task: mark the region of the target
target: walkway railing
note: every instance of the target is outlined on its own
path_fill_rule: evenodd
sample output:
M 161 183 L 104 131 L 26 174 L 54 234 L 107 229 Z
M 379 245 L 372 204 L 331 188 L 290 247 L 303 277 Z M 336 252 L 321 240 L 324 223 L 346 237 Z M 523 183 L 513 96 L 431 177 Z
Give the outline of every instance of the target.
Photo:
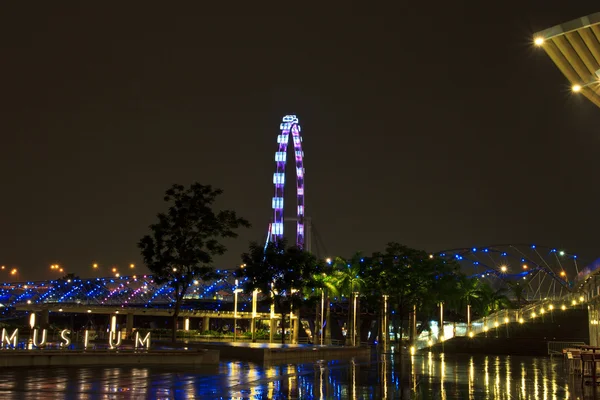
M 581 306 L 585 299 L 576 293 L 568 293 L 566 295 L 554 298 L 550 297 L 523 306 L 517 309 L 507 309 L 496 312 L 485 317 L 471 321 L 471 329 L 456 333 L 456 336 L 474 336 L 481 333 L 484 333 L 491 329 L 497 328 L 502 325 L 515 322 L 519 323 L 523 323 L 534 320 L 541 317 L 548 313 L 566 310 L 570 308 Z
M 549 341 L 548 344 L 548 355 L 563 355 L 563 349 L 572 348 L 584 345 L 586 344 L 583 342 L 573 342 L 553 341 Z

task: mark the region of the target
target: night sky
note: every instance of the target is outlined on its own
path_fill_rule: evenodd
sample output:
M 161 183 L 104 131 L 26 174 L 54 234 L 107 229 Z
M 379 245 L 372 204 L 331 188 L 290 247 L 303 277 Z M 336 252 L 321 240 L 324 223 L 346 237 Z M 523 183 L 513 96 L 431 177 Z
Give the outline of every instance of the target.
M 69 272 L 91 277 L 94 261 L 109 275 L 107 267 L 135 264 L 144 271 L 136 244 L 163 207 L 162 194 L 172 183 L 189 184 L 196 181 L 225 189 L 219 207 L 232 208 L 252 222 L 254 228 L 243 231 L 217 266 L 234 267 L 251 240 L 263 241 L 271 217 L 272 179 L 279 123 L 283 114 L 298 114 L 303 129 L 306 175 L 306 206 L 328 255 L 350 255 L 356 251 L 381 251 L 390 240 L 431 251 L 503 243 L 551 244 L 589 259 L 599 256 L 598 161 L 600 110 L 582 97 L 570 94 L 568 83 L 544 52 L 532 46 L 532 33 L 599 10 L 598 1 L 500 1 L 505 8 L 486 9 L 490 2 L 391 2 L 379 9 L 325 9 L 285 8 L 283 1 L 250 10 L 228 6 L 236 15 L 162 2 L 165 7 L 92 4 L 3 2 L 0 8 L 1 79 L 0 136 L 0 264 L 20 267 L 20 280 L 51 278 L 50 264 L 58 263 Z M 286 210 L 295 211 L 295 205 L 288 200 Z

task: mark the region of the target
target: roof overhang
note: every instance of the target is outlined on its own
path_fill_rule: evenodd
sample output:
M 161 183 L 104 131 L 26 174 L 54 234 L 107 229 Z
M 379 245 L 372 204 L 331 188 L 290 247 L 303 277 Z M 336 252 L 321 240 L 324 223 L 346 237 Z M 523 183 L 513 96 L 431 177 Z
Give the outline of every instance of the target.
M 574 91 L 579 92 L 600 108 L 600 11 L 593 14 L 564 23 L 539 32 L 534 35 L 534 43 L 543 48 L 552 60 L 570 82 Z

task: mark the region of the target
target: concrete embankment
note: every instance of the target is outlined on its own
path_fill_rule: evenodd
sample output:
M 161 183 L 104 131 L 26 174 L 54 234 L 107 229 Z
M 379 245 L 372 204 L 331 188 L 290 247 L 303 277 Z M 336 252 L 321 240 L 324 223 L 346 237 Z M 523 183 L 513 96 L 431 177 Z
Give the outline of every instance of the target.
M 187 345 L 191 347 L 214 350 L 219 350 L 222 359 L 232 359 L 256 362 L 266 364 L 275 364 L 289 362 L 311 362 L 319 360 L 347 359 L 354 358 L 369 359 L 371 355 L 371 348 L 367 347 L 320 346 L 306 345 L 282 345 L 250 343 L 195 343 Z
M 0 367 L 27 367 L 70 366 L 113 366 L 117 367 L 128 366 L 179 365 L 194 366 L 218 364 L 220 360 L 219 351 L 212 349 L 196 349 L 184 351 L 162 351 L 158 350 L 148 351 L 105 351 L 43 350 L 3 350 L 0 354 Z

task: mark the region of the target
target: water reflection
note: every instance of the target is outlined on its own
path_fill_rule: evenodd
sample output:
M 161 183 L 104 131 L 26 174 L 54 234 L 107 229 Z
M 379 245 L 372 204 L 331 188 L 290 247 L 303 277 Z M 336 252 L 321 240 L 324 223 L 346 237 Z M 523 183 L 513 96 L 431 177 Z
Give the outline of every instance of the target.
M 147 368 L 69 368 L 0 370 L 0 399 L 28 399 L 63 398 L 86 399 L 121 398 L 176 399 L 246 398 L 251 399 L 278 398 L 325 399 L 403 399 L 419 398 L 463 399 L 556 399 L 583 398 L 582 390 L 588 390 L 590 396 L 594 388 L 582 388 L 577 382 L 570 382 L 562 369 L 562 360 L 558 359 L 499 356 L 451 356 L 440 354 L 425 353 L 412 356 L 378 354 L 370 361 L 355 360 L 264 366 L 247 362 L 222 362 L 219 366 L 196 368 L 181 367 Z

